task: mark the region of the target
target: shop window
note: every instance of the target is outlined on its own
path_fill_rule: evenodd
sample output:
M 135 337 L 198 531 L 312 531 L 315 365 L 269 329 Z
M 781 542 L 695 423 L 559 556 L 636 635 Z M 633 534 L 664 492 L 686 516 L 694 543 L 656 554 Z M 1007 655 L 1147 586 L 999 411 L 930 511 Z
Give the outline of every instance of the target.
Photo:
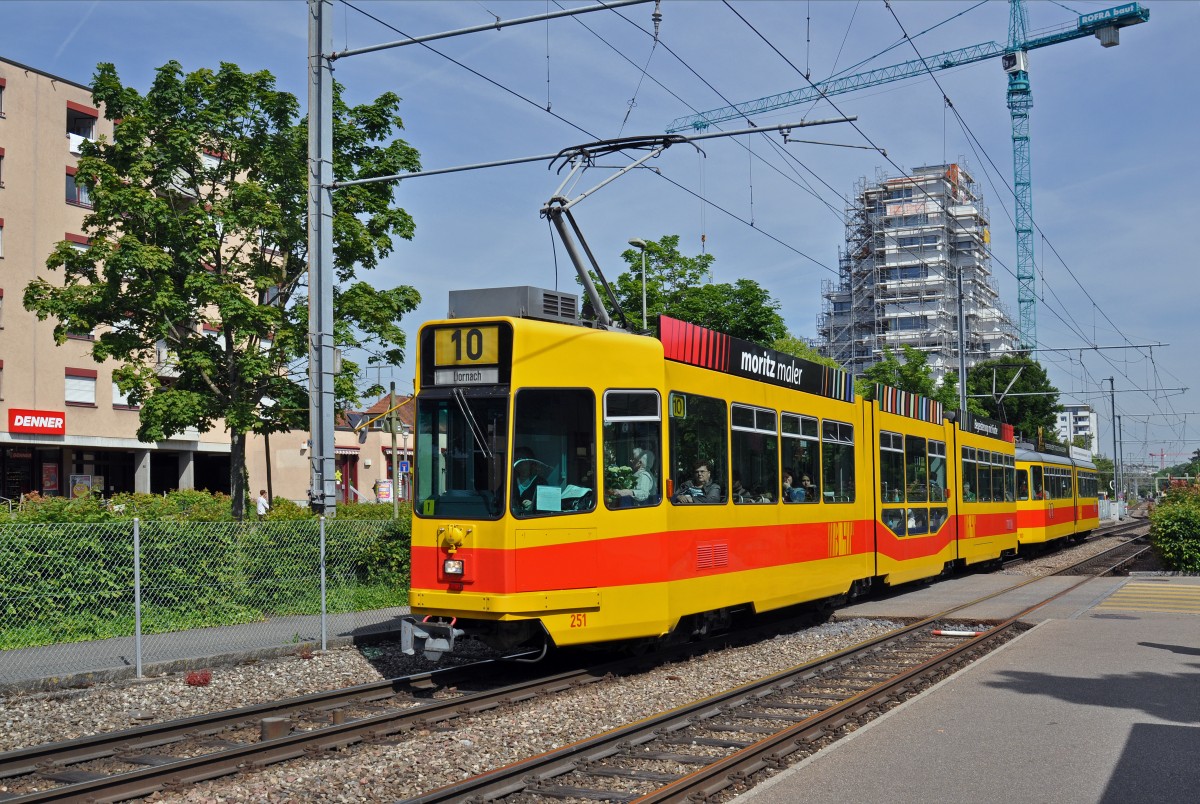
M 65 403 L 69 405 L 96 406 L 96 384 L 97 372 L 94 370 L 65 368 Z
M 616 509 L 658 505 L 662 498 L 662 476 L 659 458 L 661 454 L 661 397 L 656 390 L 612 390 L 604 394 L 603 441 L 605 506 Z

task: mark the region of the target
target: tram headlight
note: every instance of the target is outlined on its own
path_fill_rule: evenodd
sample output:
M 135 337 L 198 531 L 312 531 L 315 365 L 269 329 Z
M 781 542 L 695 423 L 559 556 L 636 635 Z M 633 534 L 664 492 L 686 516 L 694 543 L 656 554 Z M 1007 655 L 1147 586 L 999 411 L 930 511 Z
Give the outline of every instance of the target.
M 460 559 L 444 559 L 443 572 L 446 575 L 454 575 L 459 576 L 463 575 L 464 569 L 464 562 Z

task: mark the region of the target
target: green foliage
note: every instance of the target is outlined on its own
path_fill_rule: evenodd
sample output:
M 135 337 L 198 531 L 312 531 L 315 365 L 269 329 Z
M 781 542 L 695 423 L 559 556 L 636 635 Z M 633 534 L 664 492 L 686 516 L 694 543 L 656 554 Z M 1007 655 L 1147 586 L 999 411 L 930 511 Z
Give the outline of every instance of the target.
M 842 367 L 833 359 L 822 355 L 815 349 L 809 346 L 804 340 L 789 334 L 781 338 L 776 339 L 770 346 L 777 351 L 807 360 L 822 365 L 837 369 Z
M 889 347 L 885 347 L 883 359 L 869 367 L 855 381 L 856 393 L 865 399 L 874 400 L 875 384 L 881 384 L 927 397 L 941 403 L 946 410 L 957 410 L 959 406 L 957 374 L 948 374 L 940 385 L 936 384 L 932 376 L 932 370 L 928 363 L 928 357 L 924 352 L 903 344 L 903 361 Z M 973 412 L 978 412 L 969 404 Z
M 1056 440 L 1057 414 L 1061 409 L 1058 400 L 1058 389 L 1053 386 L 1045 369 L 1036 361 L 1026 355 L 1014 355 L 978 364 L 968 372 L 968 396 L 984 395 L 976 400 L 980 402 L 984 410 L 984 415 L 1013 425 L 1018 435 L 1030 441 L 1036 440 L 1040 428 L 1046 441 Z M 994 398 L 1004 393 L 1006 388 L 1008 392 L 1000 402 Z
M 98 332 L 90 350 L 97 361 L 117 360 L 114 380 L 140 410 L 139 439 L 157 441 L 192 427 L 205 432 L 223 422 L 231 436 L 231 504 L 238 519 L 245 508 L 244 451 L 246 434 L 278 432 L 307 426 L 308 397 L 305 379 L 288 373 L 304 363 L 308 350 L 307 124 L 293 95 L 277 90 L 270 72 L 245 73 L 231 63 L 186 74 L 176 61 L 163 65 L 145 96 L 122 84 L 112 64 L 99 64 L 92 95 L 119 135 L 84 144 L 75 180 L 87 189 L 94 206 L 83 222 L 91 243 L 85 250 L 60 241 L 46 266 L 63 272 L 63 280 L 36 279 L 25 288 L 24 305 L 41 319 L 55 319 L 54 336 L 61 344 L 73 330 Z M 344 350 L 363 349 L 370 363 L 402 364 L 406 337 L 399 321 L 419 303 L 419 294 L 412 287 L 379 288 L 356 277 L 392 252 L 394 236 L 411 240 L 416 227 L 410 215 L 392 205 L 392 185 L 381 183 L 350 187 L 333 194 L 335 344 Z M 334 176 L 339 181 L 419 170 L 419 154 L 394 134 L 402 129 L 398 96 L 387 92 L 368 105 L 346 106 L 334 83 Z M 340 405 L 355 404 L 360 367 L 345 359 L 334 385 Z M 157 364 L 159 344 L 165 344 L 170 356 L 169 380 Z
M 133 582 L 133 517 L 155 516 L 139 522 L 143 633 L 150 634 L 193 628 L 246 623 L 289 614 L 320 613 L 320 522 L 308 511 L 278 498 L 267 522 L 234 523 L 226 497 L 198 492 L 176 492 L 166 496 L 122 495 L 106 507 L 95 497 L 33 499 L 6 524 L 0 524 L 0 649 L 126 636 L 134 633 Z M 327 611 L 342 612 L 401 605 L 408 599 L 411 511 L 402 505 L 400 520 L 391 520 L 391 506 L 361 504 L 338 507 L 339 518 L 325 520 Z
M 787 335 L 786 327 L 779 312 L 779 302 L 771 297 L 770 292 L 750 279 L 739 279 L 732 283 L 713 284 L 708 282 L 714 260 L 713 254 L 686 257 L 678 249 L 679 235 L 667 235 L 656 241 L 647 241 L 645 294 L 649 329 L 654 330 L 658 315 L 663 314 L 766 346 Z M 642 250 L 635 248 L 621 253 L 628 267 L 610 284 L 632 328 L 640 329 L 642 305 Z
M 1174 570 L 1189 572 L 1200 572 L 1200 487 L 1180 485 L 1169 488 L 1164 500 L 1155 506 L 1150 515 L 1151 523 L 1150 538 L 1155 550 L 1167 566 Z

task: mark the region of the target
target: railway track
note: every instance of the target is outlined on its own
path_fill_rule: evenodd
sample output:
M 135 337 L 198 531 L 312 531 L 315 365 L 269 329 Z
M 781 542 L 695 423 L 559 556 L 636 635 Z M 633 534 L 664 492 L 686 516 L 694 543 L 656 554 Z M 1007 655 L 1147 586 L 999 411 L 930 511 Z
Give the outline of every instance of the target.
M 405 801 L 409 804 L 509 801 L 522 804 L 569 799 L 643 803 L 717 801 L 730 791 L 752 786 L 755 774 L 777 771 L 833 742 L 1016 636 L 1025 626 L 1020 621 L 1025 615 L 1128 560 L 1130 541 L 1057 574 L 1081 574 L 1086 577 L 987 630 L 956 629 L 946 620 L 956 612 L 1039 579 L 1034 579 L 956 607 L 865 644 L 653 718 Z
M 59 743 L 33 747 L 0 755 L 0 778 L 9 792 L 0 796 L 3 802 L 119 801 L 304 756 L 313 756 L 366 741 L 402 738 L 410 730 L 431 728 L 454 718 L 585 685 L 630 668 L 627 663 L 613 663 L 598 669 L 581 669 L 446 700 L 422 701 L 415 696 L 424 691 L 468 682 L 486 669 L 493 674 L 503 665 L 483 662 L 424 674 Z M 535 761 L 550 764 L 537 768 L 520 762 L 511 775 L 535 779 L 533 785 L 484 777 L 475 785 L 499 785 L 502 797 L 520 793 L 519 801 L 549 799 L 569 793 L 569 786 L 599 792 L 592 782 L 565 785 L 559 777 L 596 767 L 597 776 L 619 781 L 628 788 L 667 789 L 696 774 L 720 774 L 727 763 L 755 746 L 793 738 L 792 745 L 814 749 L 832 738 L 833 731 L 873 717 L 923 685 L 952 671 L 1015 634 L 1016 619 L 974 638 L 934 633 L 958 607 L 859 647 L 858 655 L 845 652 L 737 690 L 729 700 L 708 700 L 632 727 L 585 741 Z M 475 795 L 494 797 L 494 786 L 473 792 L 457 788 L 412 800 L 449 801 Z M 1103 563 L 1097 555 L 1092 575 L 1132 558 L 1123 555 Z M 794 738 L 777 737 L 808 723 Z M 619 787 L 613 800 L 632 800 Z M 767 767 L 781 760 L 767 756 Z M 736 712 L 743 705 L 760 708 Z M 786 705 L 767 707 L 769 700 Z

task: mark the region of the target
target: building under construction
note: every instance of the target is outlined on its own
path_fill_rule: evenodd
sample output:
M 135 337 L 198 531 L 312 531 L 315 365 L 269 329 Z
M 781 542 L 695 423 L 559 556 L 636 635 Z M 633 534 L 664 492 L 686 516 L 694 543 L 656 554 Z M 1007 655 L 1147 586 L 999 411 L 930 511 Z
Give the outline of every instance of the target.
M 881 360 L 886 346 L 899 355 L 906 344 L 926 353 L 935 381 L 958 370 L 959 276 L 961 272 L 967 367 L 1017 349 L 1018 339 L 1011 318 L 999 300 L 988 256 L 989 219 L 972 177 L 960 163 L 916 168 L 909 177 L 889 178 L 881 172 L 871 184 L 864 177 L 856 186 L 855 200 L 846 213 L 846 246 L 839 258 L 839 279 L 822 282 L 822 310 L 817 324 L 821 352 L 856 374 Z

